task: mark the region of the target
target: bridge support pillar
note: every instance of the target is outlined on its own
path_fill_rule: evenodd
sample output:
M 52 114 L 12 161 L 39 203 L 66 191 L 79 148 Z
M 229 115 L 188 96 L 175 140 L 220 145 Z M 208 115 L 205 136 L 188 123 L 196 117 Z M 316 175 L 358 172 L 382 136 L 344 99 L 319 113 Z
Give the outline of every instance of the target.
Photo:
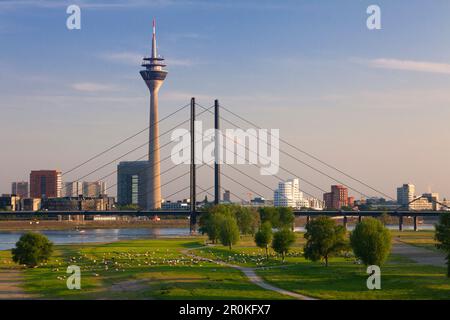
M 400 215 L 399 218 L 399 231 L 403 231 L 403 215 Z
M 415 216 L 413 217 L 414 223 L 414 231 L 418 231 L 418 220 L 417 218 L 419 217 Z
M 347 230 L 348 218 L 347 216 L 344 216 L 343 221 L 343 225 L 346 230 Z
M 361 223 L 362 221 L 362 215 L 359 215 L 358 218 L 358 222 Z
M 190 151 L 191 155 L 190 172 L 190 233 L 192 234 L 196 233 L 197 229 L 197 223 L 196 200 L 196 165 L 195 160 L 196 162 L 195 155 L 195 98 L 192 97 L 190 106 L 191 106 L 190 130 L 191 136 L 191 140 Z
M 311 218 L 308 214 L 306 217 L 306 224 L 308 224 L 310 222 Z

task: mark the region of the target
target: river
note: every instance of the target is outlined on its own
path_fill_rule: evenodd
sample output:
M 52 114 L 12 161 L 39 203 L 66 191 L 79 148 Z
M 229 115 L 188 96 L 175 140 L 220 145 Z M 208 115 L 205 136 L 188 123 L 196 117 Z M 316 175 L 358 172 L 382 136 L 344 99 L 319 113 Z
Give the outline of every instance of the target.
M 111 242 L 125 240 L 159 238 L 179 236 L 189 236 L 189 228 L 129 228 L 107 229 L 98 229 L 88 229 L 80 231 L 76 230 L 44 230 L 39 232 L 47 237 L 56 244 L 73 244 L 84 243 L 107 242 Z M 0 250 L 4 250 L 13 248 L 20 237 L 25 232 L 21 231 L 0 231 Z

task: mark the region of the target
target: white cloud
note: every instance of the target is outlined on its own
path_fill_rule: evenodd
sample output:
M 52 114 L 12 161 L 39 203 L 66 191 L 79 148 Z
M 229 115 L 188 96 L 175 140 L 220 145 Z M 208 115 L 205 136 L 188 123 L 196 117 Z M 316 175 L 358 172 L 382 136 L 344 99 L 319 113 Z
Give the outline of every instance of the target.
M 71 88 L 77 91 L 88 92 L 96 92 L 113 91 L 117 89 L 116 86 L 107 84 L 88 82 L 83 82 L 79 83 L 72 83 Z
M 408 71 L 423 72 L 445 74 L 450 74 L 450 64 L 444 63 L 440 63 L 425 61 L 401 60 L 395 59 L 391 59 L 381 58 L 379 59 L 374 59 L 369 61 L 369 66 L 376 68 L 380 68 L 396 70 L 403 70 Z
M 114 53 L 109 53 L 101 54 L 100 57 L 105 60 L 124 64 L 131 65 L 140 65 L 140 64 L 142 60 L 142 54 L 141 54 L 134 52 L 116 52 Z

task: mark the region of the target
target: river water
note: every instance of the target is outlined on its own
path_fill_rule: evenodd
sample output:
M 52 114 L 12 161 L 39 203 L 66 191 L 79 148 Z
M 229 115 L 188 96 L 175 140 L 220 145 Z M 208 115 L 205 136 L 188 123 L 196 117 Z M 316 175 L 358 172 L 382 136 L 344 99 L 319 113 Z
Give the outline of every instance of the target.
M 42 234 L 46 235 L 50 240 L 56 244 L 74 244 L 83 243 L 106 242 L 112 242 L 122 240 L 144 239 L 180 236 L 189 236 L 189 228 L 119 228 L 117 229 L 88 229 L 80 231 L 76 230 L 48 230 L 38 231 Z M 13 248 L 20 237 L 25 232 L 21 231 L 0 231 L 0 250 L 4 250 Z
M 112 242 L 122 240 L 161 238 L 179 236 L 189 236 L 189 228 L 179 228 L 128 228 L 106 229 L 88 229 L 80 231 L 78 230 L 45 230 L 39 232 L 45 235 L 56 244 L 73 244 L 84 243 L 107 242 Z M 25 232 L 21 231 L 0 231 L 0 250 L 5 250 L 13 248 L 20 237 Z M 434 230 L 434 225 L 430 224 L 424 224 L 419 226 L 419 230 Z M 398 225 L 386 225 L 391 230 L 398 230 Z M 296 227 L 294 231 L 301 232 L 305 231 L 305 227 Z M 412 225 L 404 225 L 404 230 L 413 230 Z M 348 230 L 352 231 L 355 225 L 348 225 Z

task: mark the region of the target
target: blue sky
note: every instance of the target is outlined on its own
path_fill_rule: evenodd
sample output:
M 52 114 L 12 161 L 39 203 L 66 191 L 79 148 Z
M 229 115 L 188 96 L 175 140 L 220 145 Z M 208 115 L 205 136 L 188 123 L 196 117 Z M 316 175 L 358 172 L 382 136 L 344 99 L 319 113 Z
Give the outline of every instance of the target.
M 140 57 L 150 52 L 151 18 L 157 19 L 159 53 L 167 59 L 169 75 L 161 91 L 159 113 L 163 116 L 188 102 L 190 96 L 196 96 L 201 104 L 210 106 L 216 97 L 226 106 L 266 128 L 280 128 L 281 137 L 394 196 L 394 188 L 404 182 L 413 182 L 420 192 L 431 189 L 449 197 L 450 129 L 450 4 L 447 0 L 414 1 L 204 1 L 195 0 L 125 1 L 6 1 L 0 2 L 0 108 L 2 121 L 0 133 L 6 142 L 1 157 L 0 192 L 9 192 L 10 181 L 27 179 L 30 169 L 49 168 L 69 169 L 86 158 L 145 127 L 148 121 L 148 93 L 138 73 Z M 282 158 L 282 165 L 327 189 L 333 182 L 290 160 Z M 379 4 L 382 14 L 382 30 L 370 31 L 366 28 L 366 7 L 371 4 Z M 78 4 L 81 8 L 82 29 L 69 31 L 66 27 L 66 9 L 69 4 Z M 69 182 L 107 161 L 104 157 L 64 178 Z M 110 155 L 119 155 L 146 140 L 145 134 Z M 246 191 L 224 178 L 224 185 L 243 197 Z M 163 131 L 188 116 L 187 112 L 161 125 Z M 257 193 L 271 198 L 269 190 L 244 180 Z M 206 188 L 213 184 L 208 174 L 199 181 Z M 89 178 L 94 180 L 114 169 L 114 165 Z M 264 177 L 263 182 L 276 187 L 277 179 Z M 163 188 L 163 194 L 173 193 L 179 185 Z M 318 191 L 304 184 L 304 190 L 319 196 Z M 146 151 L 143 150 L 125 159 L 132 160 Z M 247 167 L 248 173 L 257 174 L 255 169 Z M 346 182 L 345 178 L 329 171 L 333 175 Z M 288 179 L 289 175 L 280 171 L 280 176 Z

